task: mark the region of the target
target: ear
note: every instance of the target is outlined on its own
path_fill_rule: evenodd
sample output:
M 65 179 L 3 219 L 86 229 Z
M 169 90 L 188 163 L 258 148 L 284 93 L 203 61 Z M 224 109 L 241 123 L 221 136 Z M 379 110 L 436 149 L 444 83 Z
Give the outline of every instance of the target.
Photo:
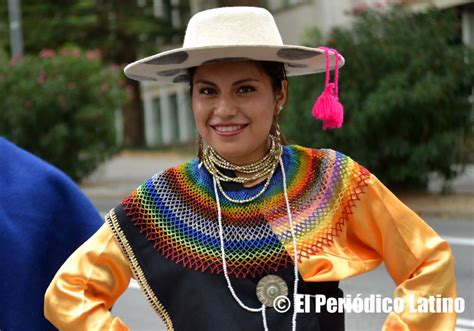
M 288 81 L 286 80 L 282 80 L 282 84 L 280 92 L 277 94 L 275 99 L 276 103 L 275 111 L 275 115 L 278 115 L 283 107 L 285 106 L 287 100 L 288 92 Z

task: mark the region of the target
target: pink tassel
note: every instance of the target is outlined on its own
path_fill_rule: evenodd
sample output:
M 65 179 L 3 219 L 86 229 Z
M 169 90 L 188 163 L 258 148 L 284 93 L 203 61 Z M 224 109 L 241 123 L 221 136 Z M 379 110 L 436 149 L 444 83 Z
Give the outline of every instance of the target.
M 323 121 L 323 129 L 325 130 L 329 128 L 339 128 L 342 126 L 344 114 L 342 105 L 339 101 L 338 94 L 338 70 L 340 57 L 337 51 L 333 49 L 329 49 L 325 47 L 319 47 L 324 50 L 326 55 L 326 74 L 325 89 L 316 101 L 312 109 L 312 115 L 316 118 Z M 330 57 L 329 52 L 330 50 L 334 52 L 336 58 L 335 69 L 335 76 L 334 83 L 329 83 L 329 75 L 330 71 L 329 67 L 330 63 Z

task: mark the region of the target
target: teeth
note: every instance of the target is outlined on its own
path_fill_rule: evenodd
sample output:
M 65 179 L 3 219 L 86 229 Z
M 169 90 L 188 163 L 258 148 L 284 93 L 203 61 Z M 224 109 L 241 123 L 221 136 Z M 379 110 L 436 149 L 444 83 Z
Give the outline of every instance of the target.
M 237 131 L 244 127 L 244 125 L 237 125 L 233 126 L 215 126 L 215 129 L 220 132 L 230 132 Z

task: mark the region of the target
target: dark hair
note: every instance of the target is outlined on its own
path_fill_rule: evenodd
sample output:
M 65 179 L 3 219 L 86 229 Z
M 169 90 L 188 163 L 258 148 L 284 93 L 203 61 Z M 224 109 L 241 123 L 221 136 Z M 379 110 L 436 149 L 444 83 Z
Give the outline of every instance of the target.
M 282 83 L 285 80 L 287 80 L 286 71 L 283 63 L 277 62 L 261 61 L 256 63 L 261 66 L 262 70 L 270 77 L 272 83 L 272 87 L 275 94 L 281 93 Z
M 283 81 L 287 81 L 286 71 L 285 68 L 284 63 L 279 62 L 265 61 L 255 61 L 258 67 L 262 69 L 265 74 L 270 78 L 273 91 L 275 95 L 279 94 L 281 92 L 282 86 Z M 288 141 L 281 131 L 277 135 L 278 122 L 275 116 L 270 130 L 271 135 L 280 136 L 280 143 L 283 145 L 287 145 Z M 192 67 L 188 69 L 189 82 L 191 98 L 192 98 L 193 88 L 193 80 L 197 67 Z M 202 160 L 202 139 L 198 134 L 197 145 L 197 155 L 200 160 Z

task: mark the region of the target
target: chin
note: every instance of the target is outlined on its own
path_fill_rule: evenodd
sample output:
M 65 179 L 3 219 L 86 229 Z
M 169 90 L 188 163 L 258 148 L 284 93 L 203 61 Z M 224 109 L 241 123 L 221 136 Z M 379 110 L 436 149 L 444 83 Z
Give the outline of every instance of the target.
M 246 148 L 242 148 L 246 145 L 245 144 L 237 142 L 235 144 L 219 144 L 218 146 L 214 147 L 215 151 L 225 159 L 231 162 L 243 159 L 245 164 L 245 157 L 248 157 L 249 153 L 248 149 Z
M 222 146 L 221 144 L 220 148 L 215 149 L 217 153 L 225 158 L 238 158 L 244 156 L 245 156 L 245 152 L 240 148 L 238 146 L 234 147 L 230 146 Z

